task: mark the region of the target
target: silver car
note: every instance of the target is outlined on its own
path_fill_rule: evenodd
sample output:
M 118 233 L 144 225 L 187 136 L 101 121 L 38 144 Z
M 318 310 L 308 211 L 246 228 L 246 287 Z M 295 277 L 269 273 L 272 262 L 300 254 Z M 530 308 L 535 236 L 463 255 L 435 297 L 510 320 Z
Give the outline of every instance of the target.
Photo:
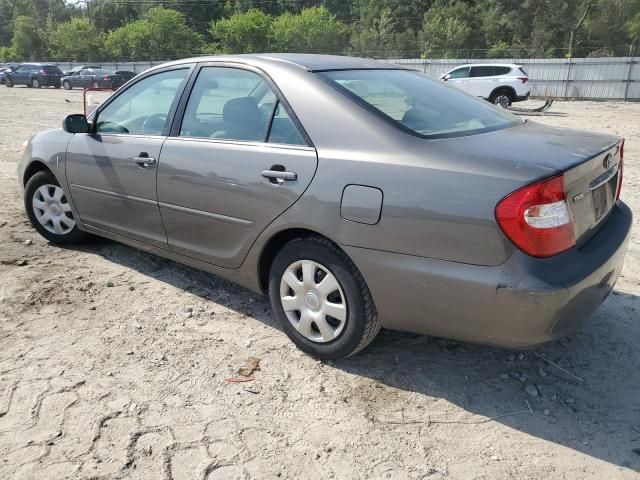
M 630 209 L 620 201 L 624 141 L 619 137 L 545 126 L 524 120 L 417 72 L 390 64 L 342 56 L 262 55 L 190 58 L 165 64 L 139 75 L 89 116 L 71 115 L 64 120 L 62 129 L 43 132 L 27 141 L 18 174 L 24 188 L 25 209 L 34 227 L 50 241 L 62 244 L 82 241 L 89 233 L 107 237 L 219 275 L 269 295 L 275 316 L 297 347 L 323 360 L 351 356 L 369 344 L 382 327 L 509 347 L 528 347 L 575 332 L 609 294 L 622 268 L 632 220 Z

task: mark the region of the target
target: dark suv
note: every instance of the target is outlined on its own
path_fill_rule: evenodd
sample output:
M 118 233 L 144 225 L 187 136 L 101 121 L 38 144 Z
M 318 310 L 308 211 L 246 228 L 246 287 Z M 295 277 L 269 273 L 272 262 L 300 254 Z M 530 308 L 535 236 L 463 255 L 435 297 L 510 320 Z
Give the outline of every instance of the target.
M 60 83 L 63 73 L 57 66 L 48 64 L 28 63 L 19 65 L 14 71 L 4 73 L 6 87 L 12 87 L 15 85 L 25 85 L 29 87 L 38 88 L 45 86 L 52 86 L 56 88 L 60 88 Z

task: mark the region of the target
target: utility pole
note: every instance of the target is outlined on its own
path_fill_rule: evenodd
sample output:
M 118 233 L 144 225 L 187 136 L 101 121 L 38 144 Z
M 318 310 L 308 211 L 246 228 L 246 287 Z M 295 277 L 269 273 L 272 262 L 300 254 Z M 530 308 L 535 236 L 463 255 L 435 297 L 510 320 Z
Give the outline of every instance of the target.
M 569 46 L 567 56 L 572 59 L 576 40 L 576 33 L 577 31 L 583 23 L 587 16 L 592 5 L 592 1 L 588 1 L 586 5 L 583 13 L 577 24 L 570 30 L 570 35 Z

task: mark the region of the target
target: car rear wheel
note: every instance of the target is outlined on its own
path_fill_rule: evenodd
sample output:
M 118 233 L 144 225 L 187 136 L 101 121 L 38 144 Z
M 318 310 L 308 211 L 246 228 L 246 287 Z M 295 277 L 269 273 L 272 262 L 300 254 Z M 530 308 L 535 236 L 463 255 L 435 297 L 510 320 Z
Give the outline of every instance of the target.
M 96 81 L 95 80 L 92 84 L 92 87 L 95 88 L 99 88 L 99 83 Z
M 40 84 L 38 80 L 39 79 L 33 78 L 31 82 L 31 86 L 34 88 L 40 88 Z
M 513 102 L 513 94 L 508 90 L 499 90 L 491 94 L 489 101 L 497 106 L 500 106 L 504 108 L 508 108 Z
M 65 90 L 71 90 L 72 88 L 72 84 L 71 86 L 70 82 L 65 80 L 63 83 L 63 86 Z
M 308 237 L 294 240 L 286 244 L 276 256 L 271 267 L 269 277 L 269 297 L 276 317 L 291 340 L 304 352 L 324 360 L 334 360 L 352 355 L 363 349 L 375 338 L 381 327 L 369 290 L 361 274 L 345 253 L 329 240 L 318 237 Z
M 83 241 L 87 237 L 86 233 L 78 229 L 69 203 L 65 193 L 51 172 L 42 171 L 33 175 L 26 184 L 24 198 L 25 208 L 30 221 L 34 228 L 46 239 L 57 244 L 73 244 Z

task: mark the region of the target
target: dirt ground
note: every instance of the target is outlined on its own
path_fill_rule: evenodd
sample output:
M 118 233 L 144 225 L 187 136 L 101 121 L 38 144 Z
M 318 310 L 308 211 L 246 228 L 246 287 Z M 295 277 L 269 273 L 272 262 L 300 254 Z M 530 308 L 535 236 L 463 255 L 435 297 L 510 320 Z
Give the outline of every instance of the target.
M 0 478 L 5 479 L 307 479 L 640 479 L 640 216 L 637 212 L 626 266 L 613 294 L 577 336 L 532 351 L 515 352 L 384 330 L 372 345 L 356 357 L 334 363 L 317 362 L 297 351 L 274 321 L 266 300 L 217 277 L 101 239 L 72 250 L 50 245 L 30 227 L 22 207 L 15 166 L 23 140 L 42 129 L 57 127 L 66 114 L 81 111 L 81 93 L 48 89 L 4 88 L 0 90 L 0 309 Z M 640 212 L 640 104 L 584 103 L 555 103 L 555 116 L 535 117 L 535 121 L 624 135 L 627 140 L 623 199 Z M 251 383 L 226 383 L 249 356 L 260 357 L 260 369 Z

